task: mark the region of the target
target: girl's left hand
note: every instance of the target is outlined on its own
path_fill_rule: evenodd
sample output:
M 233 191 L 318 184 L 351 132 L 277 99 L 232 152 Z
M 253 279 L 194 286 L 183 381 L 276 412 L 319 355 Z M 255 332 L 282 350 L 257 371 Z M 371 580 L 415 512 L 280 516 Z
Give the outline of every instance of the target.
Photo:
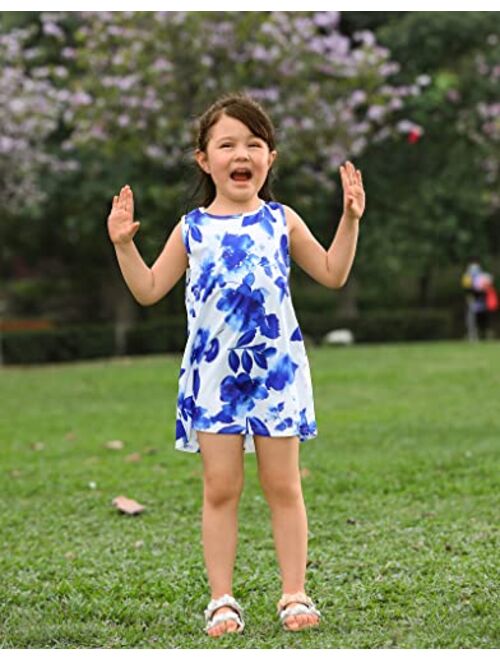
M 344 195 L 344 215 L 353 220 L 359 220 L 363 214 L 365 209 L 365 194 L 360 170 L 356 170 L 351 162 L 347 161 L 345 166 L 340 165 L 340 172 Z

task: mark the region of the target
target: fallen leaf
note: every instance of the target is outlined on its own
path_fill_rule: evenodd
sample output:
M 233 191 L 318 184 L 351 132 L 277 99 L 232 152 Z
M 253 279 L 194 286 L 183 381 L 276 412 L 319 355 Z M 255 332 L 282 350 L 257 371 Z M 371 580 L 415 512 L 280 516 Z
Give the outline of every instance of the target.
M 70 432 L 66 434 L 65 439 L 68 441 L 74 441 L 77 439 L 77 435 L 73 432 Z
M 139 462 L 141 459 L 141 455 L 138 453 L 133 453 L 127 456 L 126 456 L 124 460 L 127 462 Z
M 151 455 L 156 454 L 158 453 L 158 449 L 153 447 L 149 447 L 145 449 L 144 450 L 144 454 L 147 455 Z
M 42 443 L 38 442 L 32 444 L 31 447 L 34 451 L 42 451 L 45 447 L 46 446 Z
M 109 449 L 115 450 L 119 450 L 123 449 L 124 445 L 124 443 L 120 440 L 114 440 L 107 443 L 106 443 L 105 447 Z
M 70 551 L 64 554 L 65 558 L 69 560 L 72 560 L 76 558 L 76 554 L 73 552 Z
M 134 545 L 135 548 L 138 549 L 144 546 L 144 541 L 142 540 L 138 540 L 140 541 L 136 541 Z
M 134 515 L 144 512 L 145 507 L 141 505 L 135 501 L 124 496 L 118 496 L 112 500 L 112 503 L 119 511 L 129 515 Z
M 10 471 L 10 473 L 13 478 L 19 478 L 22 476 L 22 472 L 20 470 L 14 469 Z
M 310 470 L 307 468 L 302 468 L 300 471 L 301 478 L 302 477 L 306 477 L 310 475 Z

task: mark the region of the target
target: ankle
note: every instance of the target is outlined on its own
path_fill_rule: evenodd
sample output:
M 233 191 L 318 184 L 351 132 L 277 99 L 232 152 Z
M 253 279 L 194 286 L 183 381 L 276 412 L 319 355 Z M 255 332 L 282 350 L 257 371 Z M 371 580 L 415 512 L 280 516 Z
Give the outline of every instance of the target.
M 301 594 L 305 594 L 305 588 L 302 584 L 302 586 L 299 585 L 298 587 L 288 588 L 283 587 L 282 590 L 282 594 L 293 595 L 300 593 Z
M 220 598 L 225 595 L 233 596 L 231 588 L 227 590 L 216 590 L 212 591 L 211 600 L 216 600 Z

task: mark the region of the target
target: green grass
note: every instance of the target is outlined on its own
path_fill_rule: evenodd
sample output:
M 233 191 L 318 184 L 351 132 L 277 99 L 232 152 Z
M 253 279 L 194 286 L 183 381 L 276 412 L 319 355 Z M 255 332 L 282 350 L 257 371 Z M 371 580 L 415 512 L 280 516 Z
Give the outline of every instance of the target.
M 353 347 L 345 349 L 309 348 L 319 436 L 301 445 L 301 467 L 310 470 L 302 481 L 310 529 L 306 589 L 324 616 L 320 628 L 296 633 L 281 631 L 275 611 L 281 592 L 268 508 L 258 484 L 255 455 L 245 455 L 246 483 L 241 503 L 238 551 L 234 577 L 234 594 L 244 607 L 246 628 L 242 636 L 229 635 L 214 641 L 204 633 L 203 611 L 210 598 L 201 545 L 201 456 L 174 450 L 174 425 L 180 355 L 26 368 L 4 368 L 0 373 L 1 414 L 0 648 L 498 648 L 499 568 L 497 549 L 500 459 L 500 343 L 469 344 L 452 342 Z M 148 508 L 142 516 L 121 516 L 110 504 L 119 493 L 134 498 Z M 126 444 L 122 452 L 105 449 L 104 443 L 119 438 Z M 138 451 L 142 456 L 140 463 L 125 462 L 125 455 Z

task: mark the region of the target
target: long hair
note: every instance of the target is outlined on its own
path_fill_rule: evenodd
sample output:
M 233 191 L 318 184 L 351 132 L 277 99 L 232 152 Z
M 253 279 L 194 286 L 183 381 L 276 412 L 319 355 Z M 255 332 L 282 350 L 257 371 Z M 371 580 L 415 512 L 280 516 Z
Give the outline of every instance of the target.
M 245 124 L 253 134 L 266 142 L 270 151 L 275 150 L 276 146 L 275 130 L 271 120 L 261 105 L 244 93 L 231 93 L 221 97 L 206 110 L 197 121 L 195 142 L 196 148 L 206 153 L 208 142 L 210 138 L 210 130 L 217 122 L 223 114 L 236 119 Z M 197 185 L 193 196 L 198 206 L 208 207 L 215 198 L 216 190 L 212 177 L 197 165 Z M 271 188 L 271 179 L 274 175 L 271 166 L 265 181 L 258 194 L 264 201 L 273 201 L 274 197 Z

